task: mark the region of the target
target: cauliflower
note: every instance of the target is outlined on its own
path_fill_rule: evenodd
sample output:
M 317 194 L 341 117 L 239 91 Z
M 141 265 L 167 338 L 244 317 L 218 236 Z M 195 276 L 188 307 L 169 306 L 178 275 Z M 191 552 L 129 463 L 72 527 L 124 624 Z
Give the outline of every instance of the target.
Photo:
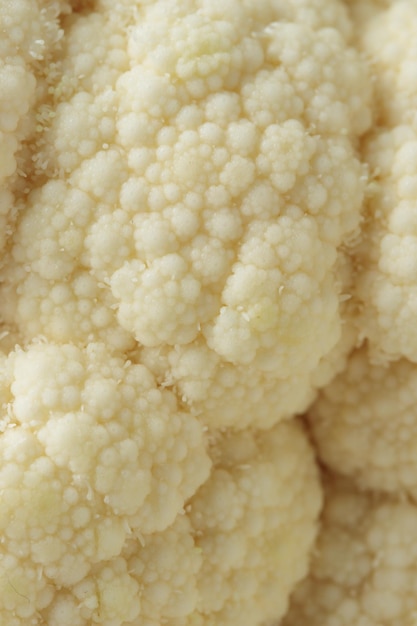
M 101 0 L 93 10 L 68 16 L 57 78 L 49 93 L 54 115 L 43 128 L 42 166 L 28 165 L 33 187 L 12 237 L 2 277 L 3 316 L 7 324 L 16 323 L 25 343 L 41 335 L 50 341 L 84 344 L 97 340 L 122 353 L 133 349 L 164 386 L 172 387 L 209 427 L 271 427 L 277 420 L 305 409 L 314 397 L 313 370 L 338 341 L 341 331 L 340 280 L 335 269 L 340 247 L 358 228 L 366 178 L 355 148 L 356 139 L 370 124 L 370 92 L 367 73 L 356 52 L 347 45 L 349 21 L 340 3 L 306 2 L 285 7 L 273 2 L 197 2 L 109 3 Z
M 0 270 L 4 263 L 3 252 L 12 237 L 19 213 L 25 207 L 28 195 L 32 188 L 28 165 L 33 163 L 42 170 L 41 150 L 44 142 L 42 130 L 50 121 L 54 113 L 49 101 L 49 90 L 55 79 L 64 31 L 59 20 L 71 10 L 66 1 L 46 0 L 41 2 L 30 0 L 17 0 L 12 2 L 1 2 L 0 9 L 1 40 L 0 45 L 0 248 Z M 7 350 L 12 349 L 22 338 L 12 321 L 6 327 L 1 306 L 0 311 L 0 344 Z
M 361 20 L 362 27 L 358 30 L 361 47 L 370 59 L 374 70 L 378 125 L 367 137 L 363 147 L 363 157 L 368 162 L 373 180 L 366 206 L 363 234 L 357 253 L 358 277 L 356 281 L 356 292 L 362 307 L 360 322 L 361 335 L 369 340 L 374 359 L 378 358 L 381 362 L 405 357 L 417 363 L 417 337 L 415 319 L 417 308 L 417 294 L 415 276 L 417 265 L 417 230 L 415 212 L 417 189 L 417 88 L 414 76 L 417 59 L 417 47 L 415 34 L 417 30 L 417 4 L 402 0 L 391 3 L 384 11 L 374 6 L 370 18 Z M 381 32 L 387 33 L 381 42 Z
M 0 483 L 1 487 L 0 620 L 11 626 L 134 626 L 236 624 L 252 626 L 284 615 L 290 593 L 306 573 L 321 503 L 321 489 L 311 447 L 300 423 L 281 421 L 306 408 L 346 351 L 341 334 L 344 245 L 358 229 L 367 176 L 357 153 L 357 139 L 370 127 L 371 101 L 367 69 L 349 43 L 352 29 L 342 3 L 311 0 L 291 4 L 178 0 L 174 2 L 24 2 L 2 5 L 0 19 L 10 29 L 1 52 L 1 113 L 3 156 L 0 184 L 2 203 L 0 286 L 1 361 L 0 366 Z
M 391 626 L 410 626 L 415 623 L 416 616 L 417 552 L 417 507 L 415 503 L 400 501 L 378 494 L 371 494 L 356 490 L 351 483 L 332 477 L 326 481 L 326 503 L 323 515 L 323 523 L 316 550 L 313 556 L 309 577 L 299 587 L 294 595 L 290 611 L 282 622 L 282 626 Z
M 417 5 L 408 0 L 15 0 L 0 3 L 0 586 L 0 623 L 14 626 L 271 626 L 279 621 L 284 626 L 411 626 L 415 617 L 416 485 L 415 432 L 417 222 L 414 216 L 417 193 L 416 80 Z M 316 550 L 323 493 L 319 467 L 323 467 L 325 506 Z
M 417 608 L 415 563 L 417 510 L 416 505 L 417 488 L 415 424 L 416 351 L 415 310 L 416 289 L 415 272 L 416 245 L 415 208 L 417 195 L 416 178 L 416 85 L 414 80 L 416 55 L 417 7 L 413 2 L 381 0 L 356 0 L 349 5 L 356 25 L 355 43 L 364 54 L 372 72 L 375 90 L 375 124 L 361 143 L 361 155 L 370 168 L 370 182 L 367 190 L 361 234 L 350 253 L 354 274 L 350 284 L 353 297 L 350 308 L 358 339 L 344 369 L 322 392 L 308 413 L 308 422 L 321 462 L 340 475 L 326 478 L 325 505 L 320 536 L 312 559 L 309 576 L 293 594 L 290 612 L 283 621 L 283 626 L 392 626 L 410 626 L 416 623 Z
M 284 614 L 292 586 L 307 572 L 307 555 L 315 537 L 321 494 L 311 448 L 298 424 L 285 423 L 268 433 L 213 433 L 207 442 L 201 424 L 192 414 L 180 410 L 171 391 L 158 388 L 148 368 L 111 356 L 103 344 L 90 344 L 85 350 L 70 344 L 57 345 L 41 343 L 11 353 L 3 364 L 0 397 L 7 409 L 2 417 L 0 444 L 1 531 L 0 568 L 0 620 L 12 626 L 40 625 L 63 626 L 160 624 L 160 620 L 175 618 L 181 624 L 247 624 Z
M 417 400 L 417 365 L 403 359 L 386 366 L 371 364 L 365 347 L 351 354 L 346 369 L 324 390 L 309 412 L 309 423 L 322 460 L 336 471 L 352 477 L 360 486 L 400 494 L 404 492 L 417 497 L 417 469 L 416 465 L 417 419 L 415 408 Z

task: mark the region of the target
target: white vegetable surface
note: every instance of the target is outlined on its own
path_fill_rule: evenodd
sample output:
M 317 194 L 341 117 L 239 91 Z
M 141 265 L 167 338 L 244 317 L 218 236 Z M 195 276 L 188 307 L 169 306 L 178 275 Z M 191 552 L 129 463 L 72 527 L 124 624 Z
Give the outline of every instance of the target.
M 415 607 L 414 537 L 416 481 L 414 385 L 417 349 L 415 325 L 416 81 L 417 4 L 406 0 L 5 0 L 0 4 L 0 623 L 10 626 L 269 626 L 280 621 L 289 626 L 410 626 Z M 320 471 L 326 465 L 323 516 Z

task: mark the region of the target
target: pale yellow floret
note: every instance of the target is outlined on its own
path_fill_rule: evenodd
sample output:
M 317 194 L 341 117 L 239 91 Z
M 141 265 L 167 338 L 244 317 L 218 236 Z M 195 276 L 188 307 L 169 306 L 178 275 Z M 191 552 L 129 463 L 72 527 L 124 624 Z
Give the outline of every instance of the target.
M 270 623 L 283 616 L 287 608 L 289 595 L 297 582 L 307 573 L 308 560 L 303 556 L 309 553 L 316 534 L 315 520 L 321 504 L 321 492 L 310 446 L 300 425 L 295 421 L 281 423 L 266 433 L 254 434 L 249 430 L 239 434 L 227 434 L 214 440 L 211 453 L 215 467 L 209 480 L 200 489 L 191 501 L 188 515 L 194 529 L 196 545 L 202 550 L 203 562 L 197 578 L 198 600 L 195 614 L 184 622 L 184 626 L 228 626 Z
M 231 384 L 219 382 L 224 375 L 258 383 L 270 395 L 265 416 L 257 419 L 252 401 L 250 422 L 264 427 L 305 408 L 314 391 L 310 374 L 340 338 L 339 282 L 335 270 L 338 248 L 358 227 L 366 176 L 355 150 L 356 139 L 370 124 L 370 92 L 367 73 L 357 54 L 347 46 L 348 20 L 341 4 L 306 1 L 289 8 L 266 0 L 260 3 L 162 2 L 111 6 L 99 1 L 94 10 L 68 17 L 58 77 L 49 93 L 55 115 L 44 130 L 42 152 L 49 180 L 31 193 L 18 223 L 2 279 L 5 321 L 16 323 L 27 341 L 39 335 L 53 341 L 105 341 L 112 349 L 126 351 L 137 341 L 148 349 L 167 353 L 172 364 L 163 376 L 194 410 L 203 412 L 199 380 L 194 388 L 187 374 L 179 379 L 175 361 L 203 349 L 218 373 L 207 398 L 218 418 L 205 420 L 213 426 L 248 424 L 248 418 L 238 419 L 244 403 L 222 421 L 220 409 Z M 201 389 L 207 384 L 202 374 Z
M 359 485 L 393 493 L 407 493 L 413 497 L 417 495 L 417 467 L 416 462 L 417 440 L 417 419 L 415 413 L 417 397 L 417 366 L 403 359 L 386 366 L 381 366 L 370 364 L 368 351 L 364 347 L 351 355 L 346 368 L 320 395 L 318 400 L 309 412 L 309 420 L 321 459 L 338 472 L 351 476 Z
M 401 0 L 387 5 L 370 2 L 353 3 L 357 13 L 357 30 L 358 42 L 373 66 L 378 124 L 366 139 L 363 148 L 363 157 L 369 163 L 372 182 L 369 188 L 362 241 L 357 252 L 358 277 L 356 281 L 356 293 L 362 303 L 362 314 L 358 323 L 361 334 L 369 339 L 373 357 L 383 361 L 405 357 L 417 363 L 417 334 L 415 320 L 417 309 L 417 292 L 415 282 L 417 263 L 417 228 L 415 214 L 417 187 L 417 83 L 415 77 L 417 58 L 416 32 L 417 28 L 417 4 Z
M 223 363 L 219 356 L 202 341 L 180 350 L 160 349 L 145 349 L 135 355 L 135 359 L 146 364 L 155 374 L 159 383 L 169 388 L 175 385 L 181 399 L 198 415 L 200 420 L 211 428 L 232 427 L 239 430 L 255 424 L 260 428 L 269 428 L 281 418 L 305 411 L 312 401 L 315 395 L 308 375 L 295 376 L 281 381 L 261 371 L 246 367 Z
M 89 626 L 90 622 L 104 624 L 122 623 L 126 626 L 159 626 L 164 623 L 179 626 L 250 625 L 281 616 L 286 610 L 289 592 L 307 570 L 307 555 L 317 531 L 316 518 L 321 502 L 321 494 L 311 449 L 299 424 L 285 422 L 266 434 L 214 434 L 210 448 L 214 469 L 210 477 L 168 529 L 159 533 L 131 536 L 118 559 L 95 566 L 84 580 L 56 594 L 51 603 L 43 613 L 49 626 Z M 136 618 L 127 619 L 128 613 L 136 611 Z
M 211 433 L 210 455 L 214 468 L 207 481 L 210 463 L 205 451 L 201 428 L 192 417 L 180 412 L 171 393 L 155 389 L 152 377 L 144 366 L 128 364 L 110 357 L 102 345 L 91 344 L 85 352 L 71 345 L 40 344 L 9 355 L 2 387 L 2 399 L 9 415 L 2 420 L 0 485 L 2 489 L 0 571 L 2 610 L 14 626 L 86 626 L 96 622 L 104 626 L 156 626 L 173 618 L 175 626 L 198 624 L 250 625 L 284 614 L 291 589 L 306 572 L 308 554 L 316 533 L 316 520 L 322 500 L 312 450 L 298 423 L 285 423 L 261 435 L 248 431 L 239 435 Z
M 20 225 L 20 237 L 12 250 L 13 261 L 8 273 L 15 280 L 4 287 L 2 311 L 4 318 L 18 323 L 22 329 L 23 339 L 35 338 L 40 335 L 59 342 L 70 341 L 84 343 L 97 340 L 104 341 L 110 349 L 127 350 L 134 345 L 133 337 L 116 322 L 115 301 L 108 289 L 80 262 L 84 244 L 85 230 L 95 209 L 94 200 L 81 190 L 73 188 L 63 181 L 50 181 L 34 194 L 32 207 Z M 17 290 L 14 281 L 18 282 Z
M 72 587 L 88 575 L 93 565 L 118 556 L 131 532 L 150 533 L 163 530 L 172 523 L 185 502 L 208 477 L 210 467 L 201 425 L 192 416 L 180 411 L 172 393 L 156 388 L 153 377 L 143 365 L 134 365 L 111 356 L 103 344 L 90 344 L 84 351 L 72 345 L 55 345 L 40 343 L 25 351 L 12 352 L 8 358 L 2 383 L 3 414 L 0 444 L 0 483 L 3 497 L 0 518 L 3 578 L 15 575 L 18 568 L 23 591 L 12 595 L 5 608 L 17 615 L 28 611 L 28 596 L 32 615 L 50 603 L 44 600 L 45 586 L 51 597 L 53 587 Z
M 414 626 L 416 617 L 415 591 L 417 583 L 417 507 L 413 502 L 392 500 L 385 496 L 358 491 L 349 483 L 339 479 L 330 479 L 325 490 L 326 501 L 322 527 L 308 577 L 294 593 L 289 613 L 283 621 L 281 626 L 394 626 Z
M 144 536 L 140 534 L 140 539 L 132 535 L 118 558 L 93 566 L 88 576 L 74 586 L 58 591 L 42 615 L 43 621 L 33 623 L 51 626 L 89 626 L 93 624 L 108 626 L 119 624 L 126 626 L 158 626 L 162 623 L 180 624 L 182 617 L 189 614 L 195 607 L 197 600 L 196 575 L 200 568 L 202 560 L 201 551 L 196 547 L 193 537 L 191 525 L 186 515 L 179 515 L 172 526 L 162 532 Z
M 35 104 L 39 99 L 40 86 L 42 71 L 41 64 L 50 62 L 51 52 L 58 47 L 63 34 L 57 19 L 60 13 L 67 8 L 67 2 L 55 0 L 40 2 L 36 0 L 17 0 L 12 2 L 2 2 L 0 6 L 0 27 L 1 31 L 0 52 L 0 251 L 2 251 L 10 232 L 10 221 L 15 211 L 13 187 L 25 182 L 26 174 L 22 169 L 20 154 L 23 141 L 31 135 L 36 122 Z
M 417 266 L 417 221 L 413 216 L 417 188 L 416 159 L 415 76 L 417 13 L 405 0 L 283 0 L 0 0 L 0 625 L 11 626 L 268 626 L 283 618 L 296 583 L 312 572 L 296 593 L 287 626 L 411 626 L 416 582 L 417 509 L 405 499 L 417 493 L 414 472 L 414 365 L 403 359 L 385 369 L 371 366 L 363 350 L 349 354 L 366 335 L 373 356 L 417 359 L 414 323 L 414 277 Z M 362 485 L 404 494 L 404 503 L 357 492 L 341 479 L 327 479 L 327 504 L 317 553 L 312 553 L 323 496 L 312 444 L 294 414 L 306 412 L 320 389 L 346 366 L 346 371 L 323 392 L 309 415 L 321 461 L 354 477 Z

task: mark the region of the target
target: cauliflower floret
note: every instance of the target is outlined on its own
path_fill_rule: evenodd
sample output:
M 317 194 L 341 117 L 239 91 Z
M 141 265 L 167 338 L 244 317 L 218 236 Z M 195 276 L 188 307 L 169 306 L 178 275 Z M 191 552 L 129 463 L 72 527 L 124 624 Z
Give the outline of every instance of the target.
M 201 566 L 202 556 L 194 541 L 191 524 L 186 515 L 179 515 L 172 526 L 162 532 L 136 538 L 130 537 L 119 558 L 93 567 L 89 575 L 79 583 L 67 590 L 58 592 L 43 615 L 48 626 L 88 626 L 92 623 L 102 626 L 158 626 L 162 623 L 181 624 L 181 618 L 189 614 L 194 610 L 197 600 L 196 576 Z
M 281 423 L 269 432 L 253 433 L 249 430 L 238 434 L 227 433 L 213 440 L 211 451 L 214 467 L 210 478 L 193 497 L 187 510 L 194 530 L 196 544 L 202 550 L 203 562 L 197 578 L 199 597 L 195 613 L 185 622 L 185 626 L 226 626 L 262 624 L 281 617 L 286 612 L 289 595 L 297 582 L 307 574 L 308 561 L 307 557 L 313 544 L 317 528 L 315 522 L 321 506 L 321 494 L 316 467 L 310 446 L 300 425 L 295 420 Z
M 3 539 L 1 547 L 3 570 L 12 572 L 18 591 L 3 606 L 20 616 L 31 616 L 48 604 L 51 586 L 71 586 L 84 579 L 93 565 L 119 555 L 130 532 L 149 533 L 162 530 L 172 524 L 185 502 L 208 477 L 210 467 L 201 426 L 192 416 L 179 410 L 175 398 L 169 391 L 158 389 L 150 372 L 142 365 L 135 365 L 111 356 L 102 344 L 90 344 L 84 351 L 72 345 L 37 344 L 24 351 L 19 350 L 9 354 L 2 379 L 3 420 L 0 441 L 0 483 L 2 495 L 0 526 Z
M 244 429 L 253 425 L 260 428 L 269 428 L 281 418 L 304 412 L 316 396 L 308 375 L 293 376 L 289 379 L 281 382 L 273 376 L 249 367 L 233 365 L 225 362 L 201 340 L 179 350 L 161 349 L 152 349 L 140 350 L 132 355 L 135 361 L 144 363 L 154 373 L 159 383 L 168 388 L 175 388 L 182 401 L 188 405 L 201 421 L 211 428 L 233 427 L 235 429 Z
M 415 275 L 417 267 L 417 222 L 415 216 L 415 195 L 417 188 L 417 125 L 399 125 L 389 130 L 381 130 L 370 138 L 365 149 L 365 155 L 375 173 L 376 181 L 368 204 L 365 227 L 362 240 L 357 253 L 357 263 L 359 274 L 356 284 L 356 293 L 362 303 L 362 312 L 359 322 L 361 334 L 369 340 L 374 357 L 380 360 L 398 359 L 404 356 L 417 363 L 417 334 L 415 326 L 415 319 L 417 312 L 417 289 L 415 283 Z
M 348 482 L 333 478 L 327 481 L 323 524 L 312 560 L 309 576 L 301 584 L 293 595 L 289 613 L 283 621 L 281 626 L 393 626 L 409 626 L 415 623 L 415 591 L 417 583 L 417 506 L 409 502 L 392 500 L 385 496 L 358 491 Z
M 415 409 L 417 398 L 417 366 L 403 359 L 386 366 L 370 364 L 367 350 L 363 348 L 352 353 L 346 370 L 321 392 L 318 400 L 309 412 L 309 422 L 322 460 L 331 467 L 339 472 L 353 477 L 360 486 L 396 493 L 406 492 L 417 497 L 417 468 L 416 464 L 417 424 Z
M 147 368 L 111 357 L 102 344 L 91 344 L 84 351 L 72 345 L 36 344 L 26 351 L 18 350 L 4 358 L 1 396 L 5 413 L 0 440 L 0 486 L 2 493 L 0 566 L 1 618 L 12 626 L 88 626 L 94 622 L 106 626 L 158 626 L 169 618 L 175 626 L 226 624 L 251 625 L 283 614 L 295 583 L 306 573 L 308 555 L 316 534 L 321 492 L 312 451 L 302 428 L 296 422 L 282 423 L 270 432 L 210 433 L 209 461 L 201 427 L 193 417 L 178 410 L 173 394 L 157 388 Z
M 63 181 L 52 181 L 33 194 L 31 213 L 31 219 L 23 219 L 19 231 L 20 235 L 13 248 L 14 264 L 10 270 L 18 284 L 16 293 L 11 285 L 5 286 L 2 313 L 6 321 L 15 321 L 22 330 L 23 340 L 44 336 L 58 342 L 73 341 L 81 344 L 97 340 L 105 342 L 109 349 L 124 351 L 132 348 L 135 343 L 133 337 L 116 322 L 115 300 L 110 291 L 92 275 L 87 266 L 80 264 L 80 254 L 83 248 L 85 229 L 94 206 L 93 200 L 83 191 L 72 188 Z M 58 202 L 60 210 L 56 210 Z
M 348 356 L 357 343 L 356 304 L 351 297 L 353 272 L 351 258 L 344 252 L 339 255 L 337 262 L 337 273 L 340 280 L 340 309 L 342 320 L 341 335 L 339 340 L 329 353 L 323 357 L 311 374 L 304 374 L 280 381 L 269 373 L 246 366 L 238 366 L 225 362 L 201 340 L 173 351 L 169 347 L 141 349 L 130 354 L 132 358 L 147 365 L 155 374 L 160 384 L 169 388 L 175 387 L 183 402 L 187 403 L 198 415 L 200 419 L 212 428 L 220 428 L 226 426 L 243 429 L 255 424 L 261 428 L 269 428 L 281 417 L 303 412 L 310 406 L 316 395 L 316 389 L 324 386 L 346 366 Z
M 175 619 L 188 614 L 195 606 L 197 599 L 196 574 L 201 565 L 201 552 L 195 545 L 189 520 L 181 514 L 170 528 L 164 531 L 136 539 L 132 536 L 119 556 L 92 566 L 90 571 L 80 582 L 54 590 L 50 583 L 45 594 L 43 605 L 38 607 L 37 615 L 33 615 L 30 593 L 26 599 L 26 611 L 31 621 L 25 621 L 22 600 L 14 615 L 10 611 L 7 616 L 10 626 L 44 625 L 51 626 L 89 626 L 94 623 L 103 626 L 159 626 L 160 620 Z M 24 576 L 19 577 L 20 571 L 16 568 L 8 574 L 11 585 L 4 585 L 2 597 L 12 606 L 20 592 L 29 591 Z
M 417 60 L 417 7 L 415 3 L 401 0 L 387 5 L 365 2 L 362 8 L 360 2 L 355 2 L 358 43 L 371 62 L 374 75 L 377 120 L 378 124 L 368 136 L 362 148 L 363 159 L 369 164 L 372 181 L 369 187 L 362 239 L 357 251 L 356 264 L 358 275 L 356 282 L 356 293 L 362 304 L 362 312 L 359 322 L 361 336 L 368 338 L 374 359 L 384 360 L 405 357 L 417 363 L 417 334 L 415 322 L 417 311 L 417 291 L 415 281 L 417 265 L 417 222 L 415 216 L 417 185 L 417 90 L 415 76 Z
M 47 182 L 39 180 L 22 213 L 1 280 L 4 319 L 16 323 L 26 342 L 41 334 L 51 341 L 80 343 L 104 340 L 113 350 L 131 350 L 137 340 L 144 348 L 141 358 L 151 363 L 157 360 L 150 352 L 162 353 L 168 368 L 161 377 L 198 413 L 206 412 L 209 426 L 244 426 L 248 420 L 238 416 L 247 409 L 252 424 L 264 427 L 305 408 L 313 395 L 312 372 L 339 340 L 341 329 L 339 300 L 341 284 L 336 271 L 338 249 L 358 228 L 366 175 L 355 153 L 356 140 L 370 124 L 370 93 L 368 77 L 359 56 L 346 44 L 349 33 L 347 15 L 339 2 L 304 1 L 287 7 L 268 0 L 260 2 L 157 1 L 152 3 L 98 2 L 95 10 L 68 17 L 60 64 L 62 76 L 49 91 L 55 114 L 43 134 Z M 183 371 L 189 355 L 201 350 L 214 375 L 210 390 L 206 375 Z M 243 401 L 233 414 L 226 407 L 232 379 L 239 381 L 235 395 Z M 257 384 L 266 392 L 266 415 L 256 417 L 259 395 L 253 391 Z
M 59 14 L 67 12 L 68 6 L 65 0 L 47 0 L 43 2 L 36 0 L 18 0 L 11 2 L 0 2 L 0 24 L 2 31 L 0 46 L 0 253 L 12 229 L 11 225 L 20 202 L 19 193 L 28 194 L 28 174 L 23 166 L 22 143 L 29 138 L 36 146 L 46 110 L 42 111 L 40 107 L 47 84 L 45 72 L 52 76 L 54 55 L 58 49 L 63 33 L 58 20 Z

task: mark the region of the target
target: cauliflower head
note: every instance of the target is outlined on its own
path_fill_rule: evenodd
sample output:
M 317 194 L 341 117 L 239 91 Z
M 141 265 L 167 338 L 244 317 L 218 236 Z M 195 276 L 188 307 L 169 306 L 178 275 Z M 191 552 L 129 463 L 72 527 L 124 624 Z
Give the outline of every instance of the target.
M 270 427 L 278 420 L 305 409 L 314 395 L 313 371 L 339 340 L 341 329 L 340 299 L 342 287 L 336 267 L 340 248 L 358 229 L 366 177 L 356 149 L 357 138 L 367 130 L 372 116 L 368 73 L 357 52 L 349 46 L 350 28 L 345 8 L 337 1 L 308 0 L 298 3 L 211 1 L 99 2 L 64 17 L 65 36 L 54 55 L 55 79 L 42 106 L 52 113 L 43 120 L 35 155 L 25 163 L 32 190 L 21 199 L 20 215 L 9 244 L 1 280 L 2 315 L 6 323 L 16 325 L 26 343 L 39 336 L 58 343 L 103 341 L 115 351 L 140 353 L 135 357 L 153 371 L 161 385 L 172 387 L 209 427 Z
M 417 6 L 409 0 L 14 0 L 0 3 L 0 511 L 0 623 L 15 626 L 268 626 L 280 621 L 285 626 L 410 626 L 415 619 L 417 494 L 415 389 L 417 360 L 416 310 L 416 60 Z M 323 494 L 319 466 L 323 468 L 325 506 L 315 551 Z
M 85 350 L 70 344 L 39 344 L 12 352 L 3 364 L 0 396 L 7 411 L 2 414 L 0 444 L 0 487 L 2 496 L 0 515 L 0 620 L 12 626 L 91 626 L 131 626 L 169 624 L 252 624 L 284 614 L 292 588 L 307 572 L 307 557 L 316 534 L 321 492 L 311 448 L 301 427 L 291 420 L 264 434 L 248 432 L 239 434 L 211 432 L 207 441 L 201 423 L 188 412 L 181 411 L 172 392 L 158 387 L 148 368 L 111 356 L 103 344 L 90 344 Z
M 416 350 L 415 311 L 416 282 L 415 278 L 416 140 L 416 89 L 415 74 L 417 19 L 416 6 L 414 2 L 382 0 L 357 0 L 348 3 L 355 24 L 354 41 L 371 69 L 374 86 L 375 123 L 360 144 L 360 153 L 370 169 L 370 179 L 365 198 L 361 234 L 350 253 L 353 275 L 350 285 L 352 298 L 349 306 L 358 335 L 344 370 L 324 389 L 308 412 L 308 423 L 321 462 L 337 474 L 325 478 L 325 505 L 320 536 L 312 558 L 309 575 L 293 594 L 290 611 L 283 621 L 284 626 L 389 626 L 410 626 L 416 623 L 416 498 L 417 474 L 415 465 L 416 447 L 415 427 L 416 419 L 415 386 Z

